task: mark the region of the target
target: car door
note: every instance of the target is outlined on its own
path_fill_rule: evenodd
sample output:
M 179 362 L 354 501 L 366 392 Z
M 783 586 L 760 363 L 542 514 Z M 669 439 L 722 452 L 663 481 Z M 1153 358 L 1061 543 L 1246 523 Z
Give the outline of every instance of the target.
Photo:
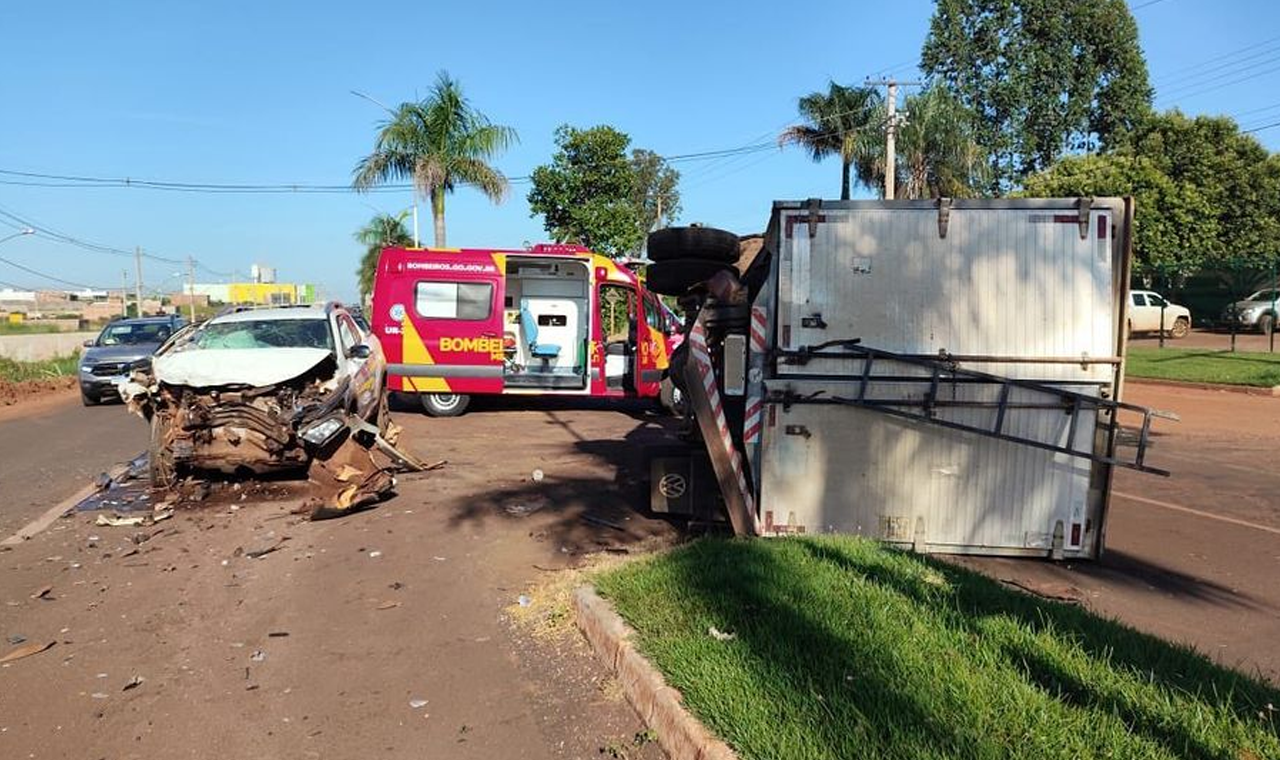
M 366 419 L 372 418 L 376 412 L 380 394 L 378 370 L 372 354 L 361 356 L 353 350 L 358 346 L 364 345 L 363 334 L 350 316 L 340 312 L 335 318 L 340 346 L 342 351 L 340 359 L 344 367 L 344 375 L 349 378 L 352 397 L 355 403 L 357 414 Z
M 1130 319 L 1131 329 L 1135 332 L 1143 332 L 1158 330 L 1158 309 L 1153 309 L 1148 305 L 1147 296 L 1144 292 L 1132 292 L 1131 297 Z

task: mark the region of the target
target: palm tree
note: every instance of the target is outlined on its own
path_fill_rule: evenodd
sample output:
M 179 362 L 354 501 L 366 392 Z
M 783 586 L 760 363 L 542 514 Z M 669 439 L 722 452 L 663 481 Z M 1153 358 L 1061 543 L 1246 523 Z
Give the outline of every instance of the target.
M 461 185 L 475 187 L 496 203 L 503 201 L 509 187 L 508 178 L 487 162 L 518 140 L 515 129 L 491 124 L 485 116 L 471 107 L 458 82 L 442 71 L 428 96 L 420 101 L 402 103 L 380 127 L 373 152 L 358 163 L 353 173 L 353 188 L 363 191 L 394 180 L 411 179 L 417 191 L 430 200 L 434 225 L 434 241 L 437 248 L 446 246 L 444 214 L 445 196 Z
M 905 99 L 905 123 L 899 127 L 897 138 L 896 186 L 898 198 L 971 197 L 980 193 L 990 176 L 988 152 L 977 142 L 975 120 L 971 112 L 943 87 L 932 87 Z M 878 179 L 882 181 L 884 175 L 883 146 L 875 162 Z
M 413 239 L 404 223 L 409 212 L 405 211 L 395 216 L 384 213 L 377 214 L 364 226 L 355 233 L 354 238 L 366 247 L 357 272 L 361 298 L 361 303 L 366 302 L 373 290 L 379 257 L 383 248 L 413 245 Z
M 874 154 L 875 144 L 881 140 L 879 128 L 882 99 L 875 88 L 842 86 L 831 81 L 827 93 L 814 92 L 799 99 L 799 112 L 808 123 L 787 128 L 779 137 L 779 145 L 791 143 L 802 145 L 816 162 L 832 155 L 839 155 L 841 159 L 841 200 L 850 199 L 850 171 L 855 170 L 858 183 L 873 187 L 871 158 Z

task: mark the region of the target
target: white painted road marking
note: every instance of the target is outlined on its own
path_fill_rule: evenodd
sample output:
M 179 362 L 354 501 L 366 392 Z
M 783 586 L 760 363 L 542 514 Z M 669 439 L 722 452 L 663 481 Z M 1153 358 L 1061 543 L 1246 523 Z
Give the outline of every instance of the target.
M 1118 491 L 1113 491 L 1114 495 L 1121 498 L 1174 511 L 1176 511 L 1252 529 L 1280 535 L 1280 528 L 1276 528 L 1203 511 L 1162 501 L 1139 496 Z

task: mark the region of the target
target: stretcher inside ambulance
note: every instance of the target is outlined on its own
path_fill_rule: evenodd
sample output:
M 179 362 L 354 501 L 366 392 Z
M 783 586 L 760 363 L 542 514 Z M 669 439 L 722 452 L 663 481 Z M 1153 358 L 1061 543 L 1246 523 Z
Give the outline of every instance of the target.
M 472 395 L 543 394 L 656 398 L 660 395 L 670 354 L 679 335 L 679 320 L 626 266 L 576 245 L 538 245 L 526 250 L 461 249 L 457 250 L 388 248 L 380 257 L 373 302 L 374 329 L 387 355 L 389 389 L 419 395 L 425 411 L 435 416 L 452 416 L 464 412 Z

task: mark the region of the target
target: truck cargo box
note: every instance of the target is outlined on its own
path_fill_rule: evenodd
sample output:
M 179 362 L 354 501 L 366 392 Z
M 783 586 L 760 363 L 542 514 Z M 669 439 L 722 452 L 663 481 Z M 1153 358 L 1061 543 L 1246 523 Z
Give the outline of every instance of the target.
M 1132 205 L 1123 199 L 944 200 L 938 201 L 849 202 L 775 202 L 761 260 L 768 273 L 754 297 L 743 428 L 727 436 L 740 451 L 754 530 L 767 535 L 826 532 L 856 533 L 930 552 L 1093 557 L 1101 551 L 1112 469 L 1118 464 L 1154 471 L 1142 461 L 1151 414 L 1116 404 L 1122 388 Z M 1118 414 L 1135 410 L 1143 446 L 1126 458 L 1117 453 Z M 738 380 L 721 376 L 717 386 L 731 389 Z

